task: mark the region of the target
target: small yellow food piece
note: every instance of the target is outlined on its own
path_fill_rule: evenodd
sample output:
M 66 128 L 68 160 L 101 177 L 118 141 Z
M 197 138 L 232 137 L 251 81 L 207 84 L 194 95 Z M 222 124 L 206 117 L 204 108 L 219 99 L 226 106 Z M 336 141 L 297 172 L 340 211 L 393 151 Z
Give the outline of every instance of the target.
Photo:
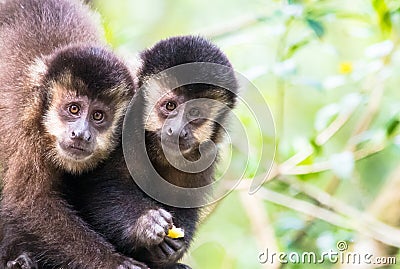
M 174 239 L 179 238 L 183 238 L 184 236 L 184 230 L 182 228 L 178 228 L 174 226 L 170 229 L 169 230 L 167 236 Z

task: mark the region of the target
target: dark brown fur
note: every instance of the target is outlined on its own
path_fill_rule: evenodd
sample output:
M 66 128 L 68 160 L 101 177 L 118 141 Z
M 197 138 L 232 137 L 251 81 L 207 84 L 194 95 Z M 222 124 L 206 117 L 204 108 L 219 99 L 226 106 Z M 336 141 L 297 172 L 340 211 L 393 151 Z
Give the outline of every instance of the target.
M 91 11 L 81 3 L 73 0 L 10 0 L 0 3 L 0 159 L 3 170 L 3 185 L 1 205 L 1 220 L 4 224 L 0 252 L 0 268 L 5 268 L 7 260 L 12 260 L 25 251 L 43 268 L 59 267 L 68 268 L 103 269 L 122 268 L 141 268 L 141 265 L 115 252 L 114 247 L 92 230 L 76 214 L 60 196 L 60 180 L 67 172 L 78 173 L 94 168 L 118 143 L 123 108 L 134 92 L 133 81 L 125 65 L 103 46 Z M 107 136 L 102 138 L 110 140 L 104 143 L 102 152 L 94 154 L 89 161 L 82 163 L 67 161 L 57 155 L 54 132 L 56 127 L 52 125 L 52 115 L 48 115 L 55 101 L 62 98 L 63 91 L 72 91 L 77 97 L 86 96 L 91 100 L 100 100 L 114 108 L 115 115 Z
M 147 264 L 152 268 L 190 268 L 177 262 L 188 249 L 197 228 L 201 208 L 183 208 L 168 206 L 153 199 L 144 193 L 132 179 L 124 162 L 124 158 L 121 145 L 103 166 L 93 172 L 66 180 L 66 195 L 71 204 L 75 206 L 82 218 L 92 225 L 96 231 L 103 235 L 123 253 Z M 231 68 L 229 61 L 226 57 L 217 47 L 201 37 L 186 36 L 164 40 L 142 53 L 141 57 L 143 64 L 139 72 L 139 80 L 142 85 L 147 78 L 171 67 L 186 63 L 201 62 L 215 63 Z M 143 122 L 146 108 L 158 105 L 148 100 L 149 94 L 154 94 L 160 97 L 172 89 L 163 88 L 158 94 L 151 88 L 139 90 L 136 96 L 139 100 L 136 104 L 141 112 L 137 114 L 135 125 L 137 129 L 146 128 L 146 147 L 150 158 L 155 168 L 162 176 L 166 180 L 174 184 L 185 187 L 196 187 L 206 185 L 213 181 L 214 164 L 204 171 L 199 173 L 187 173 L 180 171 L 172 166 L 166 161 L 159 141 L 160 129 L 163 122 L 157 115 L 153 115 L 155 122 L 160 120 L 158 124 L 147 125 Z M 218 100 L 233 108 L 236 100 L 237 83 L 233 71 L 213 79 L 222 82 L 230 88 L 231 92 L 219 87 L 205 84 L 187 85 L 173 91 L 169 96 L 173 99 L 180 99 L 186 101 L 202 97 Z M 133 164 L 138 177 L 146 179 L 152 176 L 146 169 L 141 161 L 147 156 L 139 156 Z M 216 143 L 221 142 L 223 129 L 216 125 L 207 130 L 206 137 Z M 185 236 L 181 239 L 171 239 L 165 236 L 167 231 L 173 223 L 177 227 L 184 228 Z M 225 113 L 221 112 L 209 115 L 213 119 L 218 119 L 222 122 L 226 121 Z M 198 153 L 195 149 L 186 157 L 196 159 Z M 205 128 L 206 124 L 196 127 L 200 129 Z M 196 145 L 196 141 L 191 141 L 191 146 Z M 150 91 L 141 96 L 142 91 Z M 200 131 L 193 129 L 193 134 Z

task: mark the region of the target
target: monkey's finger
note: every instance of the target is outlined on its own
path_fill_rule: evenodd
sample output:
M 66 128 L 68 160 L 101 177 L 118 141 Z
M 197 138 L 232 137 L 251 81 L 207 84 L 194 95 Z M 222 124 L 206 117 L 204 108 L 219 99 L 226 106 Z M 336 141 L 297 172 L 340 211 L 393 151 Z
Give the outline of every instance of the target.
M 156 247 L 151 250 L 152 254 L 152 255 L 155 259 L 153 260 L 163 260 L 167 259 L 167 257 L 165 253 L 164 254 L 163 250 L 158 246 Z M 162 242 L 161 244 L 163 244 Z
M 167 211 L 163 209 L 159 209 L 159 211 L 163 218 L 171 225 L 173 224 L 172 219 L 172 215 Z
M 185 245 L 184 240 L 178 239 L 174 239 L 167 237 L 164 238 L 165 243 L 169 245 L 170 247 L 176 251 L 182 249 Z
M 157 245 L 162 242 L 165 236 L 164 228 L 158 225 L 155 225 L 146 231 L 142 234 L 139 235 L 141 236 L 145 246 L 148 246 Z
M 154 233 L 156 235 L 158 236 L 156 237 L 163 238 L 164 238 L 166 234 L 165 229 L 165 227 L 161 225 L 158 224 L 153 227 Z
M 152 214 L 153 221 L 163 228 L 165 231 L 165 233 L 168 233 L 168 230 L 171 226 L 172 228 L 172 219 L 170 223 L 168 220 L 169 219 L 166 219 L 160 209 L 157 213 L 158 214 Z M 169 214 L 169 213 L 164 210 L 165 212 Z
M 165 242 L 162 242 L 159 246 L 160 248 L 167 257 L 171 256 L 177 252 L 172 248 Z

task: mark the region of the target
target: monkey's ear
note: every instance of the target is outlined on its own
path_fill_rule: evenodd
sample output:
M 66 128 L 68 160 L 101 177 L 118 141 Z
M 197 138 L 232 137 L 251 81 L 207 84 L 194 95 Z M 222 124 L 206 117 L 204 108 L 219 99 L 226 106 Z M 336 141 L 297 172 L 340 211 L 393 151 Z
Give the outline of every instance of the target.
M 128 57 L 124 57 L 124 62 L 125 64 L 128 68 L 130 72 L 133 79 L 135 92 L 138 90 L 141 85 L 140 86 L 139 79 L 139 74 L 141 66 L 143 65 L 142 60 L 138 54 L 132 54 L 128 52 L 126 52 L 126 55 L 130 56 Z
M 28 73 L 30 84 L 31 82 L 31 86 L 35 87 L 39 87 L 44 84 L 43 83 L 45 77 L 48 71 L 48 65 L 47 62 L 49 61 L 44 58 L 37 58 L 29 68 L 28 70 L 29 74 Z

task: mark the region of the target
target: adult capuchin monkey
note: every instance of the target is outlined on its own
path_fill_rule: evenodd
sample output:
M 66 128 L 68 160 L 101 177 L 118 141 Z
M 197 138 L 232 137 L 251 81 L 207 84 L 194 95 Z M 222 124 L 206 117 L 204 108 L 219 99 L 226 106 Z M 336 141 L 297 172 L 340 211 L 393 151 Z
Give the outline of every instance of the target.
M 192 188 L 201 187 L 212 183 L 216 159 L 212 161 L 208 168 L 201 171 L 189 172 L 175 167 L 171 162 L 175 162 L 175 153 L 180 151 L 187 160 L 194 161 L 200 158 L 200 147 L 211 141 L 218 145 L 222 140 L 224 131 L 222 127 L 227 119 L 228 112 L 236 103 L 237 82 L 231 64 L 220 49 L 204 38 L 192 36 L 184 36 L 163 40 L 140 54 L 142 64 L 138 73 L 140 89 L 134 98 L 139 98 L 135 104 L 137 113 L 126 120 L 133 120 L 133 139 L 140 139 L 142 127 L 145 138 L 146 156 L 142 156 L 137 150 L 129 154 L 134 154 L 133 163 L 127 164 L 136 171 L 135 175 L 145 181 L 154 175 L 142 160 L 149 158 L 156 172 L 168 182 L 181 187 Z M 122 253 L 145 263 L 151 268 L 190 268 L 178 262 L 187 250 L 196 230 L 201 210 L 197 208 L 180 208 L 176 206 L 168 206 L 153 199 L 143 192 L 133 180 L 126 166 L 121 145 L 109 159 L 92 173 L 64 180 L 68 200 L 85 220 L 98 232 L 109 240 Z M 208 65 L 193 72 L 190 66 L 182 72 L 195 81 L 208 80 L 211 84 L 203 83 L 186 84 L 176 88 L 169 88 L 169 82 L 186 78 L 171 77 L 159 85 L 144 85 L 161 71 L 188 63 L 200 63 L 216 64 L 220 65 L 207 74 Z M 172 239 L 166 235 L 173 225 L 184 230 L 184 238 Z M 166 158 L 165 150 L 172 154 L 172 160 Z M 208 193 L 204 193 L 204 197 L 199 198 L 206 201 Z M 167 137 L 167 141 L 162 142 L 162 136 Z M 207 145 L 202 153 L 207 155 Z M 128 157 L 127 162 L 133 161 Z
M 104 46 L 91 11 L 83 3 L 73 0 L 6 0 L 0 2 L 0 159 L 3 180 L 1 203 L 2 241 L 0 247 L 0 268 L 26 268 L 35 264 L 25 264 L 27 255 L 39 264 L 39 268 L 71 268 L 100 269 L 147 268 L 146 266 L 116 252 L 115 248 L 87 225 L 67 204 L 61 195 L 61 181 L 66 173 L 79 174 L 92 169 L 109 155 L 119 142 L 121 122 L 125 109 L 135 90 L 133 79 L 125 65 Z

